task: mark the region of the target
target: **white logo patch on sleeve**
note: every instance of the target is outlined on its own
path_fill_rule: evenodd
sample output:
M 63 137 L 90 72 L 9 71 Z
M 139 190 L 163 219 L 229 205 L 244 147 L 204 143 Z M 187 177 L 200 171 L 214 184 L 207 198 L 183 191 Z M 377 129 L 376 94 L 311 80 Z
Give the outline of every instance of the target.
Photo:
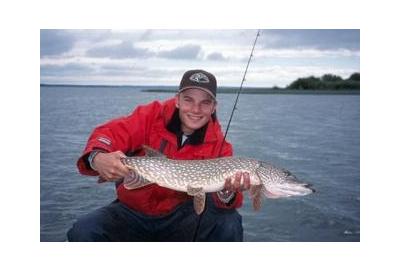
M 102 137 L 98 137 L 97 140 L 109 146 L 111 145 L 111 140 L 107 139 L 109 138 Z

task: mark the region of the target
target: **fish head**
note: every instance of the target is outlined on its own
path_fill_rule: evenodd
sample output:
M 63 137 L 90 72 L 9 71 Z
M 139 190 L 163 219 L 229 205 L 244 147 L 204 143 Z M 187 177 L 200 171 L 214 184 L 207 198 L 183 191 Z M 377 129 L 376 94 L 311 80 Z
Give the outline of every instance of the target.
M 277 198 L 295 196 L 304 196 L 315 192 L 315 191 L 310 184 L 298 180 L 296 176 L 289 171 L 275 166 L 269 163 L 264 162 L 260 162 L 260 166 L 257 168 L 256 172 L 261 181 L 263 185 L 263 193 L 269 198 Z

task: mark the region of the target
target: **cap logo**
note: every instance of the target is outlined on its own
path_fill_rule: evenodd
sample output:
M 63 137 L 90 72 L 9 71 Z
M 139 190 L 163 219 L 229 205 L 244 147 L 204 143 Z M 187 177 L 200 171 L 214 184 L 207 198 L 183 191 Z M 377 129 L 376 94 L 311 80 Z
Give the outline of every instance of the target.
M 209 79 L 205 74 L 201 73 L 194 73 L 196 74 L 192 74 L 189 78 L 189 80 L 194 81 L 192 82 L 203 83 L 209 83 L 210 81 Z

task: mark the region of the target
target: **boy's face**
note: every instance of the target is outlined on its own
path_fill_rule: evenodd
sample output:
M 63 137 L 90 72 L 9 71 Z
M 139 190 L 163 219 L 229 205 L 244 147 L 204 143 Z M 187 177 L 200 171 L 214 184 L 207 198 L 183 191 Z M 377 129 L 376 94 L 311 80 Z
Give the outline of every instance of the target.
M 202 127 L 207 124 L 210 119 L 216 108 L 216 102 L 209 94 L 202 90 L 194 88 L 188 89 L 180 93 L 175 97 L 176 101 L 176 106 L 179 110 L 179 115 L 181 122 L 181 128 L 183 132 L 187 135 L 191 134 L 196 130 Z

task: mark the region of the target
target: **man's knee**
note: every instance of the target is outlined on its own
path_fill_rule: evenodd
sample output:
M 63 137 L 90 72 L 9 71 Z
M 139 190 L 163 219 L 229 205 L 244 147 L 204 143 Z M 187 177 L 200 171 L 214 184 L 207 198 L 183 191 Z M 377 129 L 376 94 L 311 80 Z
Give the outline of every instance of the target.
M 86 242 L 103 241 L 107 241 L 106 237 L 102 232 L 101 228 L 94 218 L 90 216 L 84 216 L 76 221 L 73 225 L 71 229 L 67 233 L 68 241 L 73 242 Z
M 225 242 L 238 241 L 243 241 L 243 234 L 242 219 L 240 215 L 237 211 L 231 211 L 223 213 L 225 211 L 220 211 L 214 216 L 208 216 L 202 223 L 201 230 L 199 234 L 198 241 L 221 241 Z
M 220 235 L 220 240 L 218 241 L 243 241 L 243 234 L 242 219 L 240 215 L 236 212 L 229 215 L 224 215 L 220 220 L 218 223 Z

